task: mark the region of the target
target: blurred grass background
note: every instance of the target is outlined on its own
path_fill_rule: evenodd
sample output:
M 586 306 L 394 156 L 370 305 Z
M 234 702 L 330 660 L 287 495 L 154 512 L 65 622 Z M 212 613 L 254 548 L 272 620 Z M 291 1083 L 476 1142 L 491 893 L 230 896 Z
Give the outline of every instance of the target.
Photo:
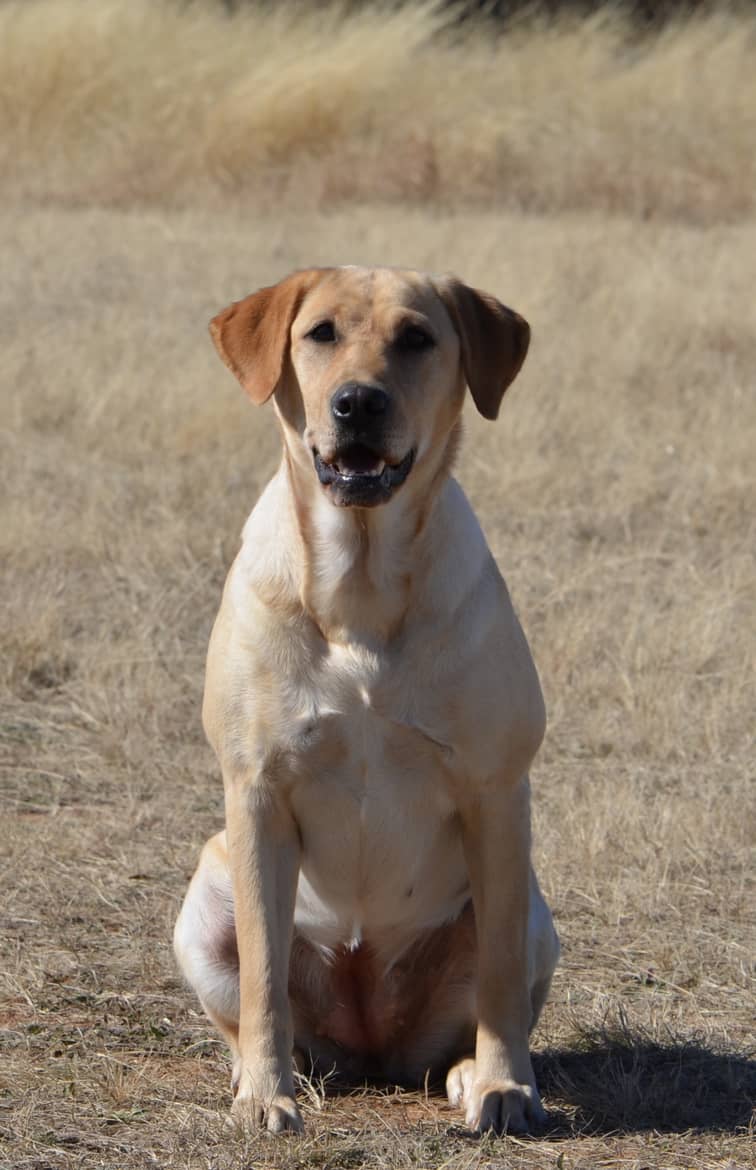
M 468 15 L 474 6 L 136 0 L 0 0 L 0 833 L 0 1165 L 17 1170 L 114 1166 L 337 1168 L 536 1166 L 740 1170 L 752 1161 L 754 887 L 753 745 L 756 510 L 753 445 L 756 428 L 756 23 L 753 5 L 499 5 L 505 18 Z M 272 413 L 253 409 L 214 355 L 205 324 L 225 304 L 299 266 L 344 262 L 389 263 L 452 271 L 510 303 L 533 324 L 533 348 L 494 426 L 469 411 L 459 472 L 510 586 L 543 679 L 549 734 L 533 770 L 536 862 L 563 940 L 563 959 L 533 1045 L 552 1126 L 539 1141 L 471 1144 L 439 1097 L 367 1094 L 353 1101 L 303 1092 L 309 1137 L 299 1143 L 229 1138 L 217 1116 L 228 1108 L 228 1063 L 172 962 L 170 928 L 202 840 L 222 823 L 222 787 L 199 721 L 206 640 L 244 518 L 279 456 Z
M 584 19 L 568 4 L 557 19 L 540 8 L 506 21 L 461 19 L 458 7 L 434 3 L 344 5 L 286 2 L 266 4 L 162 0 L 0 0 L 0 189 L 5 199 L 113 206 L 214 206 L 332 208 L 366 200 L 449 206 L 490 206 L 548 211 L 589 209 L 707 223 L 751 215 L 756 195 L 756 73 L 753 67 L 754 22 L 726 6 L 647 30 L 621 6 L 603 5 Z

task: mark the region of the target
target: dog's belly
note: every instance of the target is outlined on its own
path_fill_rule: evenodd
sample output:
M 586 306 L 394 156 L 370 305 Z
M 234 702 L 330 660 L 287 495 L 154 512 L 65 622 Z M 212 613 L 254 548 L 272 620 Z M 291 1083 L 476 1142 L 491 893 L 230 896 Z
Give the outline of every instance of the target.
M 444 773 L 448 765 L 445 748 L 417 730 L 367 711 L 356 716 L 328 716 L 297 753 L 298 780 L 292 792 L 292 803 L 302 839 L 301 867 L 294 920 L 299 931 L 317 945 L 332 949 L 368 944 L 386 957 L 400 953 L 420 932 L 456 918 L 470 896 L 458 822 Z
M 351 1081 L 376 1076 L 411 1084 L 423 1079 L 430 1068 L 436 1073 L 444 1071 L 451 1045 L 459 1042 L 460 1032 L 474 1019 L 476 954 L 474 916 L 469 901 L 454 921 L 420 933 L 394 962 L 387 962 L 367 944 L 320 953 L 298 935 L 294 943 L 289 985 L 297 1044 L 308 1054 L 318 1072 L 334 1071 Z

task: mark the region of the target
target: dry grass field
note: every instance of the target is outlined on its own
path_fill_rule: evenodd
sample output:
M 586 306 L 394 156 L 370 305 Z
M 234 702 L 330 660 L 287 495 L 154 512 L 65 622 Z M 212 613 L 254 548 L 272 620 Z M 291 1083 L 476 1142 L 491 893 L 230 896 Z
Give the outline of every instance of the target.
M 605 18 L 583 26 L 526 24 L 497 42 L 485 28 L 446 36 L 432 7 L 344 18 L 248 6 L 230 21 L 219 4 L 0 0 L 0 561 L 2 572 L 0 691 L 0 1041 L 0 1166 L 21 1170 L 106 1167 L 483 1170 L 490 1166 L 576 1170 L 745 1170 L 753 1156 L 754 1041 L 753 734 L 756 366 L 756 26 L 720 14 L 643 41 Z M 222 305 L 302 264 L 350 261 L 450 270 L 511 302 L 534 326 L 532 352 L 495 425 L 470 414 L 459 470 L 507 578 L 541 671 L 551 724 L 533 774 L 536 861 L 563 940 L 563 957 L 534 1047 L 550 1126 L 533 1139 L 472 1139 L 440 1096 L 303 1083 L 306 1137 L 241 1139 L 222 1126 L 229 1099 L 227 1057 L 176 973 L 169 942 L 172 923 L 202 840 L 223 821 L 221 782 L 201 732 L 199 711 L 206 640 L 243 521 L 278 457 L 273 412 L 253 409 L 212 353 L 205 322 Z
M 671 216 L 706 225 L 756 212 L 756 71 L 754 67 L 754 22 L 721 12 L 681 28 L 673 25 L 651 41 L 641 40 L 607 11 L 587 20 L 539 26 L 520 21 L 503 38 L 474 22 L 454 27 L 454 12 L 432 0 L 408 4 L 369 3 L 345 21 L 343 3 L 237 1 L 233 20 L 219 0 L 0 0 L 0 190 L 18 199 L 125 208 L 137 203 L 177 207 L 240 205 L 245 211 L 342 205 L 357 200 L 491 207 L 513 202 L 536 212 L 595 209 L 644 217 Z

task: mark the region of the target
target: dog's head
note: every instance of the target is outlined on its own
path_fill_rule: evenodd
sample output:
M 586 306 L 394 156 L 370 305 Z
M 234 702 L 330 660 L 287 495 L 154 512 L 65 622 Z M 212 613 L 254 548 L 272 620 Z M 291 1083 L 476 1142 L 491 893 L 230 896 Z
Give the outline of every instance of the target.
M 524 362 L 529 342 L 528 323 L 491 296 L 471 288 L 452 277 L 434 279 L 413 271 L 389 269 L 335 268 L 301 271 L 230 306 L 213 319 L 209 328 L 219 354 L 257 404 L 274 394 L 291 458 L 317 480 L 335 505 L 369 507 L 386 502 L 415 471 L 442 457 L 460 413 L 467 384 L 480 413 L 491 420 L 497 416 L 502 396 Z

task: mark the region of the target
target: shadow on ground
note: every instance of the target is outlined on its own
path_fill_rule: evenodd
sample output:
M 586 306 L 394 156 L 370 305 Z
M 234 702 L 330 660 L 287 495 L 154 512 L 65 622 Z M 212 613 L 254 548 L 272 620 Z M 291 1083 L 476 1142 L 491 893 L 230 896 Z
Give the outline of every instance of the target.
M 583 1039 L 573 1048 L 533 1054 L 536 1079 L 545 1098 L 569 1109 L 571 1114 L 550 1112 L 550 1136 L 556 1137 L 563 1126 L 573 1133 L 576 1125 L 582 1132 L 623 1133 L 644 1131 L 681 1132 L 690 1130 L 731 1131 L 748 1127 L 756 1100 L 756 1062 L 744 1054 L 717 1051 L 696 1042 L 661 1043 L 603 1036 Z
M 748 1053 L 727 1051 L 694 1038 L 658 1040 L 622 1027 L 580 1033 L 568 1047 L 533 1053 L 536 1080 L 549 1112 L 545 1128 L 534 1136 L 551 1140 L 574 1138 L 577 1134 L 614 1135 L 650 1132 L 667 1133 L 704 1132 L 733 1133 L 749 1129 L 756 1100 L 756 1062 Z M 350 1096 L 359 1088 L 373 1088 L 391 1095 L 395 1085 L 378 1078 L 343 1080 L 329 1072 L 324 1085 L 327 1096 Z M 442 1083 L 429 1086 L 431 1099 L 445 1097 Z M 459 1137 L 472 1137 L 465 1128 L 452 1125 Z

